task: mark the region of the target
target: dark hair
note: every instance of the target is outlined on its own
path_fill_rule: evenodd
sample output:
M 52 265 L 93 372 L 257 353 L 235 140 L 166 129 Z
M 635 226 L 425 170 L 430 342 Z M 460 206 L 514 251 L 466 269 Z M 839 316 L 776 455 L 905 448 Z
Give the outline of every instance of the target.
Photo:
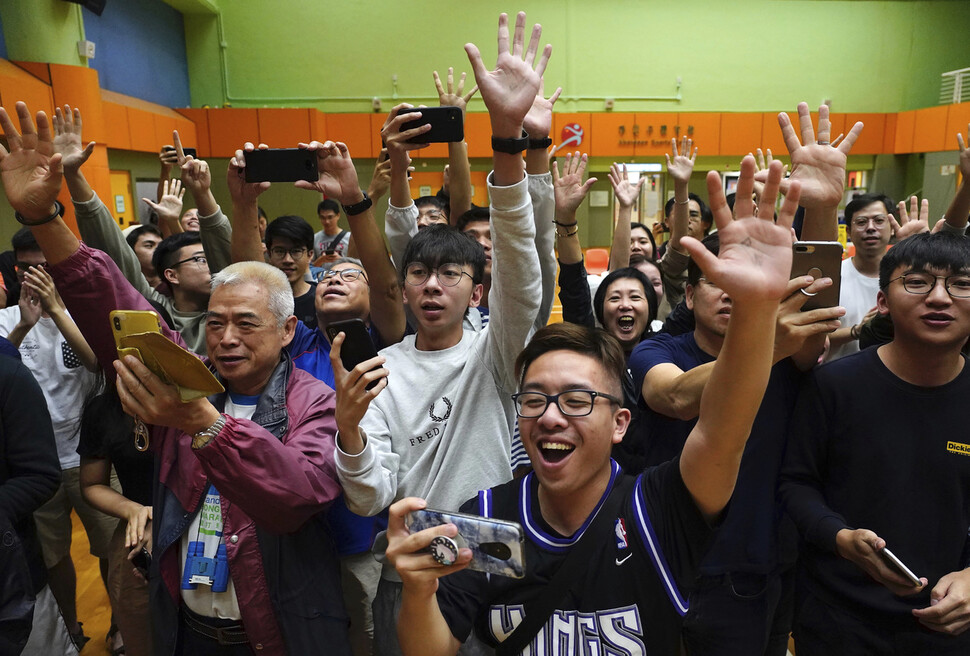
M 923 270 L 929 267 L 953 273 L 970 271 L 970 240 L 962 236 L 942 232 L 937 234 L 927 233 L 917 234 L 898 243 L 889 250 L 880 262 L 879 281 L 880 290 L 886 290 L 894 272 L 901 266 L 906 265 L 915 270 Z
M 594 313 L 598 322 L 603 326 L 603 310 L 609 287 L 616 281 L 620 279 L 634 279 L 642 285 L 649 307 L 647 325 L 640 339 L 644 339 L 652 334 L 651 324 L 656 320 L 658 312 L 658 302 L 656 291 L 648 278 L 640 271 L 632 267 L 627 267 L 613 271 L 603 279 L 596 291 L 593 302 Z
M 551 351 L 566 350 L 589 356 L 598 361 L 610 375 L 614 382 L 613 389 L 608 391 L 622 398 L 622 381 L 626 375 L 627 367 L 625 354 L 618 340 L 606 331 L 567 322 L 562 322 L 546 326 L 537 331 L 516 359 L 515 373 L 521 387 L 529 366 L 542 355 Z
M 318 204 L 317 209 L 317 215 L 322 211 L 329 210 L 334 212 L 339 215 L 341 209 L 339 203 L 332 199 L 324 199 Z
M 644 224 L 640 222 L 631 221 L 631 236 L 634 229 L 642 229 L 646 234 L 652 246 L 650 260 L 655 261 L 657 257 L 657 245 L 651 229 L 650 229 Z
M 161 239 L 162 236 L 160 230 L 153 225 L 144 224 L 132 230 L 127 234 L 126 239 L 129 246 L 134 249 L 137 242 L 140 237 L 145 234 L 152 234 Z
M 294 215 L 285 215 L 277 218 L 268 224 L 265 233 L 265 241 L 267 248 L 271 248 L 274 239 L 285 239 L 296 245 L 304 246 L 308 250 L 313 250 L 314 230 L 302 217 Z
M 490 211 L 488 207 L 472 207 L 457 219 L 456 228 L 463 233 L 469 223 L 480 222 L 488 223 L 490 219 Z
M 263 218 L 264 220 L 268 218 L 266 213 L 264 209 L 260 206 L 257 207 L 258 212 L 258 216 L 259 218 Z
M 711 210 L 703 200 L 699 196 L 692 192 L 688 192 L 688 201 L 692 200 L 697 202 L 700 208 L 701 214 L 701 221 L 709 225 L 713 224 L 713 216 Z M 669 218 L 675 202 L 675 197 L 671 197 L 665 204 L 664 213 L 666 218 Z
M 152 259 L 152 265 L 160 279 L 165 279 L 164 275 L 164 271 L 172 266 L 176 262 L 180 250 L 186 246 L 201 245 L 201 238 L 198 231 L 186 231 L 171 235 L 161 241 L 154 251 Z
M 20 251 L 27 251 L 32 250 L 39 251 L 41 249 L 32 232 L 29 228 L 25 227 L 17 231 L 11 239 L 12 250 L 15 252 Z
M 437 196 L 432 196 L 422 196 L 414 200 L 415 207 L 420 210 L 422 207 L 433 206 L 442 211 L 449 219 L 449 206 L 442 199 Z
M 687 283 L 695 287 L 703 275 L 703 273 L 698 265 L 692 257 L 688 262 L 687 277 Z M 702 240 L 702 244 L 707 248 L 707 250 L 716 256 L 719 254 L 719 236 L 716 231 L 715 233 L 708 235 Z
M 853 215 L 873 203 L 880 202 L 886 207 L 887 213 L 892 214 L 895 206 L 891 198 L 883 194 L 871 193 L 866 194 L 856 194 L 846 206 L 844 211 L 844 215 L 846 224 L 850 224 Z
M 483 247 L 469 236 L 448 225 L 434 224 L 418 232 L 407 245 L 401 264 L 401 278 L 410 263 L 419 261 L 430 269 L 444 263 L 456 263 L 462 265 L 469 265 L 473 271 L 473 283 L 480 284 L 484 278 L 485 258 Z

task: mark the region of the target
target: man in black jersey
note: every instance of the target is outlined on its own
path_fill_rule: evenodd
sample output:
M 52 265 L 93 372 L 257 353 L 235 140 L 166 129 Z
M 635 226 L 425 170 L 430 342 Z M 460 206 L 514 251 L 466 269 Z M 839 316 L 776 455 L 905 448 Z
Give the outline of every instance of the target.
M 970 570 L 966 569 L 967 528 L 970 523 L 970 443 L 967 433 L 966 399 L 970 396 L 970 369 L 960 351 L 970 335 L 970 240 L 959 236 L 923 233 L 896 245 L 881 259 L 877 310 L 891 317 L 895 330 L 892 342 L 857 353 L 818 368 L 803 388 L 791 424 L 791 433 L 780 483 L 780 493 L 803 538 L 797 594 L 794 635 L 799 656 L 883 654 L 969 654 L 970 646 Z M 919 586 L 911 582 L 880 553 L 887 548 L 919 578 Z
M 709 277 L 730 293 L 734 303 L 731 324 L 710 380 L 720 393 L 703 397 L 698 422 L 679 457 L 634 479 L 622 476 L 610 457 L 611 447 L 623 438 L 631 414 L 621 406 L 621 378 L 625 367 L 623 351 L 611 335 L 561 323 L 540 330 L 516 361 L 521 393 L 514 395 L 522 438 L 535 470 L 529 476 L 483 492 L 463 506 L 463 511 L 519 521 L 526 532 L 526 578 L 519 580 L 463 570 L 472 553 L 463 548 L 455 565 L 441 567 L 424 551 L 436 535 L 456 536 L 454 525 L 440 526 L 410 535 L 403 523 L 406 513 L 425 506 L 423 499 L 406 498 L 391 506 L 387 553 L 404 582 L 398 633 L 405 654 L 454 654 L 473 628 L 486 643 L 498 646 L 513 633 L 605 503 L 616 491 L 620 508 L 606 535 L 594 535 L 593 557 L 581 566 L 555 611 L 531 639 L 534 653 L 593 653 L 677 654 L 681 619 L 687 608 L 682 586 L 690 581 L 712 534 L 711 528 L 732 495 L 741 455 L 769 377 L 776 310 L 788 283 L 791 247 L 790 225 L 801 186 L 793 182 L 776 224 L 754 218 L 732 219 L 716 172 L 708 176 L 708 189 L 721 236 L 719 258 L 708 252 L 698 241 L 686 237 L 682 242 Z M 772 168 L 760 215 L 771 218 L 781 172 L 780 164 Z M 739 187 L 750 198 L 755 166 L 753 158 L 744 159 Z M 737 216 L 753 217 L 753 204 L 743 205 Z

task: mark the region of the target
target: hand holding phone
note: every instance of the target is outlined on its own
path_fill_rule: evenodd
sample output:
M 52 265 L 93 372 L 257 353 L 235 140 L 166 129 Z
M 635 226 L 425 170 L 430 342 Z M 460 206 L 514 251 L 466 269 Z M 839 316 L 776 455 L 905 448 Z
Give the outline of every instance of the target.
M 316 182 L 319 177 L 315 152 L 304 148 L 288 148 L 286 149 L 257 149 L 245 153 L 245 179 L 246 183 L 265 182 L 293 182 L 303 180 L 309 182 Z
M 810 294 L 803 291 L 809 297 L 802 307 L 802 311 L 823 308 L 835 307 L 839 305 L 840 295 L 841 268 L 843 249 L 840 242 L 810 241 L 798 241 L 793 246 L 793 253 L 791 273 L 791 278 L 809 275 L 816 279 L 827 277 L 833 281 L 831 285 L 816 294 Z
M 469 548 L 473 553 L 468 569 L 515 578 L 525 577 L 524 534 L 522 526 L 515 522 L 461 513 L 426 509 L 411 511 L 406 518 L 406 526 L 413 533 L 444 524 L 454 524 L 458 529 L 458 535 L 453 538 L 437 535 L 431 542 L 429 550 L 433 558 L 442 565 L 447 566 L 456 562 L 460 548 Z
M 919 587 L 923 584 L 918 576 L 885 546 L 878 552 L 885 562 L 893 569 L 904 576 L 912 583 L 914 587 Z
M 420 118 L 406 122 L 400 128 L 401 132 L 427 125 L 431 126 L 430 130 L 410 138 L 408 142 L 420 144 L 456 142 L 464 140 L 463 121 L 463 116 L 461 108 L 454 106 L 403 108 L 397 114 L 420 113 Z

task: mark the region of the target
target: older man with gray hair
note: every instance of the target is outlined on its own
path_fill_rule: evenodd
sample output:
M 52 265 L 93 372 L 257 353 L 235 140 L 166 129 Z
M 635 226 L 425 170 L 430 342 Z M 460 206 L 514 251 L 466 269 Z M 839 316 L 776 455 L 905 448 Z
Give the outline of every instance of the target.
M 107 316 L 114 309 L 151 310 L 149 303 L 128 283 L 109 256 L 80 243 L 59 217 L 62 209 L 56 198 L 62 184 L 60 154 L 52 154 L 50 125 L 44 113 L 38 113 L 36 131 L 25 103 L 16 103 L 23 136 L 19 134 L 4 109 L 0 107 L 0 120 L 10 151 L 0 148 L 0 172 L 7 197 L 20 222 L 30 227 L 42 249 L 61 295 L 109 376 L 116 373 L 119 395 L 126 410 L 151 426 L 150 445 L 157 457 L 153 517 L 144 545 L 153 551 L 150 591 L 156 653 L 202 655 L 314 653 L 324 644 L 329 654 L 350 654 L 336 560 L 321 512 L 340 493 L 333 462 L 335 425 L 333 390 L 294 367 L 285 349 L 294 334 L 293 297 L 284 274 L 270 265 L 254 262 L 236 263 L 214 276 L 205 329 L 208 362 L 228 391 L 182 404 L 177 388 L 160 380 L 134 357 L 118 360 Z M 164 335 L 182 345 L 178 334 L 163 326 Z

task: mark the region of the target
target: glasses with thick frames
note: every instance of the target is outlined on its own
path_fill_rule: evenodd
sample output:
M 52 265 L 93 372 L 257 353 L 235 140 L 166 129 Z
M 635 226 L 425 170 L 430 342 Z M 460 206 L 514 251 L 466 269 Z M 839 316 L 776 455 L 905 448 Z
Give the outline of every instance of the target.
M 936 285 L 936 280 L 943 280 L 945 289 L 952 298 L 970 298 L 970 274 L 955 274 L 947 276 L 939 276 L 927 273 L 907 273 L 890 280 L 889 283 L 901 280 L 905 291 L 918 295 L 928 295 Z
M 614 396 L 605 393 L 589 390 L 568 390 L 555 395 L 549 395 L 539 392 L 530 391 L 513 394 L 512 398 L 517 414 L 520 418 L 538 418 L 544 414 L 551 403 L 555 403 L 563 416 L 578 417 L 587 416 L 592 412 L 596 398 L 602 397 L 617 405 L 622 405 L 622 400 Z
M 279 247 L 274 247 L 269 250 L 271 257 L 281 260 L 285 258 L 288 253 L 294 260 L 298 260 L 305 256 L 308 252 L 306 248 L 297 248 L 287 249 Z
M 411 263 L 405 270 L 405 282 L 410 285 L 417 286 L 424 284 L 430 277 L 433 273 L 441 285 L 448 287 L 453 287 L 457 285 L 461 282 L 462 276 L 467 276 L 472 279 L 471 275 L 461 269 L 461 265 L 452 263 L 442 264 L 432 270 L 420 263 Z
M 343 269 L 339 270 L 329 269 L 324 272 L 322 279 L 325 280 L 338 276 L 342 281 L 349 282 L 356 281 L 362 274 L 366 278 L 365 272 L 361 269 Z
M 185 263 L 192 262 L 198 265 L 207 265 L 207 258 L 203 255 L 195 255 L 177 262 L 173 264 L 168 268 L 174 268 L 179 266 Z

